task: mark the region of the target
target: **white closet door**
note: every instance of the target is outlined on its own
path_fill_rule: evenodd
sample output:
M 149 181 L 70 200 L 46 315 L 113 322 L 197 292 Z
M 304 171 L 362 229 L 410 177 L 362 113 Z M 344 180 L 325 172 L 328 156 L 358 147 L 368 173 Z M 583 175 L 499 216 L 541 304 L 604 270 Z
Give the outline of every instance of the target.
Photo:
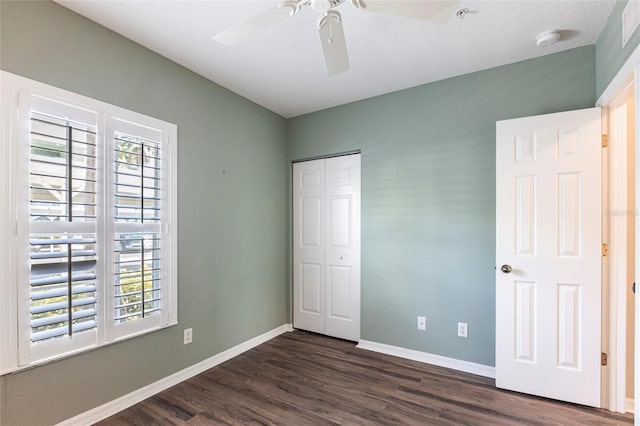
M 294 327 L 345 339 L 357 341 L 360 336 L 360 154 L 320 160 L 296 163 L 293 168 L 293 260 L 294 264 L 293 289 Z
M 293 164 L 293 257 L 294 267 L 293 276 L 294 288 L 293 294 L 294 316 L 294 327 L 324 334 L 325 328 L 324 289 L 325 269 L 324 196 L 324 159 L 297 163 Z
M 326 266 L 325 270 L 326 324 L 325 334 L 355 341 L 359 340 L 360 334 L 360 154 L 325 159 L 325 218 Z

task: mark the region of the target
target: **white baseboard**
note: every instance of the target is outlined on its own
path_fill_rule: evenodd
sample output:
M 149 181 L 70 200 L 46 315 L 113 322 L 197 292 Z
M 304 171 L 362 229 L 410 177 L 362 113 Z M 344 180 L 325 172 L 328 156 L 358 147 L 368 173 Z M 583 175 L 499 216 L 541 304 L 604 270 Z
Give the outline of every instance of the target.
M 475 363 L 423 352 L 385 344 L 364 340 L 360 340 L 357 346 L 359 348 L 421 362 L 465 372 L 491 378 L 495 378 L 495 367 Z
M 291 324 L 286 324 L 255 337 L 198 363 L 116 399 L 59 423 L 57 426 L 65 426 L 90 425 L 117 413 L 156 394 L 239 355 L 286 332 L 294 331 Z
M 632 398 L 626 398 L 625 401 L 625 412 L 634 414 L 634 399 Z

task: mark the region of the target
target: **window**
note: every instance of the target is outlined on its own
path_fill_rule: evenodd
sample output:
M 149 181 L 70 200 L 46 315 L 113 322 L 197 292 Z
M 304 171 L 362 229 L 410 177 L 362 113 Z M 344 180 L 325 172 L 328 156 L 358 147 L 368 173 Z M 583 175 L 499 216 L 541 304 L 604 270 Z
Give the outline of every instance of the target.
M 4 242 L 0 249 L 0 372 L 7 372 L 176 324 L 177 315 L 175 202 L 176 126 L 171 124 L 10 74 L 2 71 L 2 141 L 0 147 L 0 203 L 5 206 L 0 213 L 0 239 Z

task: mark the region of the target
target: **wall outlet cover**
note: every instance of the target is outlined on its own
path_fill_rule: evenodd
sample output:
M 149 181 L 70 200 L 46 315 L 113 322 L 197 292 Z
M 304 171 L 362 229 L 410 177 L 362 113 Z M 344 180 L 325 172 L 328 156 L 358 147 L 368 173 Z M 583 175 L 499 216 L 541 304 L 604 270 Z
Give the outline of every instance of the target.
M 468 323 L 464 323 L 460 322 L 458 324 L 458 336 L 461 337 L 467 338 L 468 336 Z
M 426 330 L 426 317 L 424 316 L 418 316 L 417 319 L 417 326 L 418 330 L 422 330 L 422 331 Z
M 183 337 L 184 341 L 184 345 L 186 345 L 192 343 L 193 337 L 193 333 L 192 328 L 189 328 L 184 330 L 184 334 Z

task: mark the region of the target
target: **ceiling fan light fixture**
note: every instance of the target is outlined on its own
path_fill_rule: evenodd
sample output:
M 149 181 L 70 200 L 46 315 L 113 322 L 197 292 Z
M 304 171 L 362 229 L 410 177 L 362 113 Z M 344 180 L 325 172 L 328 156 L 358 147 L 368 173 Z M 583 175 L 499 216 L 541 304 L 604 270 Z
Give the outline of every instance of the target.
M 537 36 L 536 43 L 539 48 L 547 48 L 551 46 L 560 40 L 560 32 L 557 30 L 553 30 L 551 31 L 547 31 L 542 33 Z

